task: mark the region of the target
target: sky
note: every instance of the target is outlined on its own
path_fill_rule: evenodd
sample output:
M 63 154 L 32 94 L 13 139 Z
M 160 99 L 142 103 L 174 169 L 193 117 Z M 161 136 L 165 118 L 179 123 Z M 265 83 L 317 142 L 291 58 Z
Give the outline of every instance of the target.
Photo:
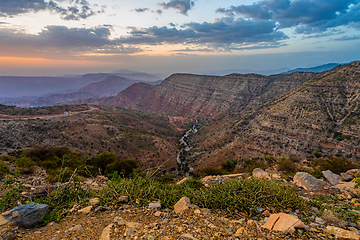
M 246 70 L 254 72 L 316 66 L 332 62 L 343 63 L 360 60 L 360 0 L 220 0 L 73 0 L 0 0 L 0 75 L 48 75 L 81 74 L 92 72 L 110 72 L 119 69 L 127 69 L 152 73 L 193 72 L 191 73 L 214 72 L 225 70 Z

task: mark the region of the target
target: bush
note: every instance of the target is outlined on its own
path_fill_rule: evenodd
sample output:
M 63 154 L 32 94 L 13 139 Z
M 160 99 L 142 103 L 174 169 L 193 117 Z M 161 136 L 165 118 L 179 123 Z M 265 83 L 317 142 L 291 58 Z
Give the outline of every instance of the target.
M 28 174 L 33 173 L 35 168 L 36 162 L 34 162 L 31 158 L 27 157 L 21 157 L 16 160 L 15 163 L 19 169 L 20 172 L 26 174 Z
M 131 175 L 138 166 L 137 161 L 138 160 L 132 159 L 121 159 L 119 160 L 114 160 L 116 161 L 112 163 L 107 166 L 107 170 L 110 175 L 116 171 L 121 175 L 127 177 Z
M 312 164 L 313 168 L 318 170 L 319 171 L 323 171 L 330 170 L 334 173 L 339 174 L 348 170 L 356 168 L 359 168 L 359 164 L 353 162 L 344 158 L 336 157 L 332 157 L 328 159 L 319 158 L 315 160 Z
M 288 158 L 279 158 L 278 161 L 278 170 L 281 171 L 282 171 L 288 174 L 294 174 L 296 173 L 298 169 L 295 163 L 295 162 Z
M 319 158 L 323 156 L 324 155 L 320 152 L 314 152 L 314 156 L 317 158 Z
M 9 173 L 10 169 L 9 171 L 9 168 L 4 162 L 0 161 L 0 180 L 2 180 L 5 176 L 5 175 Z
M 213 175 L 223 175 L 227 173 L 221 168 L 219 167 L 209 167 L 211 166 L 204 168 L 199 171 L 200 175 L 204 176 Z
M 230 172 L 234 171 L 235 167 L 238 162 L 238 160 L 229 160 L 225 161 L 222 165 L 222 168 L 227 171 Z
M 109 173 L 106 170 L 108 165 L 109 165 L 115 162 L 116 160 L 116 154 L 105 151 L 103 152 L 98 154 L 91 158 L 89 162 L 89 165 L 93 167 L 92 172 L 93 174 L 97 175 L 97 171 L 99 168 L 101 174 L 106 175 L 104 174 Z

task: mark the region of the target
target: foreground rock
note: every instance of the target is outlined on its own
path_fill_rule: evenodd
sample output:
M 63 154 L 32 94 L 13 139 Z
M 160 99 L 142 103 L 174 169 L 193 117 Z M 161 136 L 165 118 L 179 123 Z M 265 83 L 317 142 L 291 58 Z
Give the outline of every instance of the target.
M 188 211 L 192 209 L 199 208 L 195 205 L 191 204 L 190 199 L 187 197 L 182 197 L 174 206 L 174 212 L 177 214 L 181 214 Z
M 262 227 L 271 230 L 285 232 L 294 232 L 296 227 L 297 228 L 305 228 L 305 224 L 300 220 L 294 216 L 292 216 L 288 214 L 283 213 L 279 213 L 277 214 L 272 214 L 267 221 Z
M 294 177 L 293 182 L 298 186 L 300 186 L 309 191 L 321 191 L 325 189 L 326 188 L 330 187 L 330 185 L 324 181 L 316 178 L 309 174 L 305 172 L 298 172 Z
M 340 175 L 336 174 L 329 170 L 322 172 L 325 177 L 332 185 L 336 185 L 340 183 L 341 179 L 342 179 Z
M 271 180 L 271 178 L 267 172 L 259 168 L 255 168 L 252 172 L 252 176 L 254 177 L 266 179 Z
M 334 186 L 336 188 L 342 191 L 342 192 L 346 192 L 350 193 L 353 197 L 359 198 L 360 196 L 360 188 L 355 188 L 355 183 L 353 182 L 342 182 Z
M 327 226 L 326 229 L 327 232 L 331 234 L 340 239 L 344 239 L 359 240 L 360 238 L 360 236 L 357 234 L 351 231 L 345 230 L 344 229 L 332 226 Z
M 3 225 L 8 223 L 9 222 L 13 223 L 18 226 L 26 228 L 32 227 L 41 221 L 45 215 L 48 208 L 48 205 L 44 204 L 39 204 L 34 202 L 18 206 L 13 209 L 9 212 L 4 214 L 2 219 Z

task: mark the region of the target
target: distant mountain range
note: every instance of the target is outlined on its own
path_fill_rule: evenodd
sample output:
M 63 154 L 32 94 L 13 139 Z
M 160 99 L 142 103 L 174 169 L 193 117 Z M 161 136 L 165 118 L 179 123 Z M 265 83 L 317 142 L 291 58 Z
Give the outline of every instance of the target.
M 284 72 L 282 73 L 289 74 L 296 72 L 321 72 L 330 70 L 337 66 L 342 65 L 338 63 L 330 63 L 323 65 L 314 67 L 304 68 L 298 68 Z
M 103 97 L 111 97 L 131 86 L 136 83 L 143 82 L 153 85 L 160 84 L 164 78 L 164 75 L 139 72 L 124 69 L 120 69 L 110 73 L 91 73 L 83 75 L 62 77 L 24 77 L 0 76 L 0 104 L 15 105 L 21 107 L 48 106 L 63 104 L 71 104 L 79 101 L 84 102 L 85 99 L 92 98 L 92 101 L 96 101 L 94 98 L 101 97 L 103 102 Z M 280 73 L 283 74 L 290 74 L 296 72 L 321 72 L 329 70 L 339 65 L 338 63 L 330 63 L 321 66 L 306 68 L 299 68 Z M 225 70 L 221 73 L 228 73 L 233 70 Z M 267 72 L 282 71 L 279 69 Z M 264 76 L 253 74 L 255 76 L 261 76 L 260 78 L 266 77 Z M 203 82 L 204 86 L 209 83 Z M 215 75 L 213 79 L 218 79 Z M 286 83 L 290 85 L 295 83 Z M 268 76 L 273 79 L 272 75 Z
M 140 82 L 146 82 L 150 84 L 159 84 L 162 80 L 157 75 L 135 72 L 127 72 L 126 74 L 120 73 L 95 73 L 69 77 L 24 77 L 2 76 L 0 78 L 0 103 L 8 105 L 13 105 L 21 107 L 48 106 L 63 104 L 69 104 L 77 100 L 93 97 L 113 96 L 135 83 Z M 122 76 L 129 76 L 127 78 Z

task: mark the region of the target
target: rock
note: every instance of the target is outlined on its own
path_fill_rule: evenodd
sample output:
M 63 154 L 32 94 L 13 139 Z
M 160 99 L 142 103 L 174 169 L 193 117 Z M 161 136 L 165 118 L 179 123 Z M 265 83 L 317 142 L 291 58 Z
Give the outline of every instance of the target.
M 356 240 L 360 239 L 360 236 L 357 234 L 351 231 L 345 230 L 344 229 L 332 226 L 327 226 L 326 228 L 326 232 L 328 232 L 330 234 L 336 235 L 334 236 L 341 239 L 349 239 Z
M 174 211 L 176 214 L 180 214 L 190 209 L 191 207 L 191 203 L 189 198 L 187 197 L 182 197 L 174 206 Z
M 184 234 L 180 236 L 179 239 L 193 239 L 193 240 L 197 238 L 194 238 L 192 234 Z
M 131 222 L 126 222 L 126 226 L 129 228 L 134 228 L 135 229 L 143 227 L 142 226 L 142 224 L 141 223 Z
M 98 206 L 94 211 L 95 213 L 101 211 L 106 211 L 111 209 L 108 207 L 102 206 Z
M 201 214 L 201 210 L 197 209 L 195 211 L 194 209 L 194 214 Z
M 5 217 L 4 216 L 0 216 L 0 226 L 8 225 L 10 222 L 9 220 L 5 219 Z
M 316 217 L 315 219 L 315 223 L 316 223 L 320 225 L 325 225 L 326 224 L 324 220 L 322 218 Z
M 360 171 L 360 169 L 350 169 L 352 170 L 348 170 L 346 173 L 353 176 L 353 177 L 357 177 L 355 176 L 359 175 Z
M 149 203 L 148 208 L 148 209 L 153 210 L 160 210 L 161 209 L 161 205 L 160 202 L 151 202 L 153 203 Z
M 339 189 L 343 192 L 347 191 L 349 193 L 353 196 L 359 198 L 360 196 L 360 188 L 354 188 L 355 186 L 355 182 L 341 182 L 333 187 Z
M 202 184 L 206 187 L 208 187 L 211 185 L 220 184 L 218 183 L 223 183 L 228 180 L 231 179 L 241 179 L 244 177 L 245 173 L 241 173 L 237 174 L 223 175 L 211 176 L 207 176 L 201 179 L 200 180 Z
M 81 225 L 77 225 L 73 227 L 68 229 L 67 232 L 73 232 L 80 233 L 84 231 L 83 227 Z
M 351 175 L 347 173 L 340 173 L 341 177 L 342 180 L 345 181 L 350 181 L 354 179 L 355 178 Z
M 163 214 L 162 213 L 161 211 L 157 211 L 157 213 L 156 211 L 154 215 L 157 217 L 159 217 Z
M 89 203 L 91 206 L 95 206 L 100 204 L 100 199 L 98 198 L 93 198 L 89 200 Z
M 129 197 L 127 196 L 120 196 L 119 199 L 120 202 L 123 203 L 128 203 L 129 199 Z
M 0 226 L 7 222 L 8 221 L 12 222 L 19 226 L 27 228 L 31 227 L 38 223 L 42 220 L 45 215 L 48 208 L 48 205 L 44 204 L 39 204 L 34 202 L 18 206 L 11 210 L 8 214 L 4 216 L 4 219 L 0 220 Z M 13 219 L 13 213 L 15 217 Z
M 79 212 L 77 213 L 86 214 L 90 213 L 91 209 L 92 211 L 93 206 L 89 206 L 84 208 L 83 208 L 77 211 Z
M 322 180 L 316 178 L 309 174 L 305 172 L 300 172 L 296 173 L 293 180 L 296 185 L 299 186 L 300 186 L 309 191 L 319 191 L 324 190 L 324 187 L 329 187 L 329 184 Z
M 101 240 L 110 240 L 111 238 L 111 233 L 114 225 L 113 224 L 109 224 L 108 226 L 104 228 L 101 234 L 100 239 Z
M 127 228 L 124 235 L 127 237 L 130 237 L 134 235 L 136 230 L 134 229 L 136 228 L 132 228 L 131 227 Z
M 279 213 L 277 214 L 273 214 L 269 217 L 268 221 L 261 227 L 271 230 L 279 231 L 284 232 L 291 232 L 295 231 L 295 228 L 305 228 L 305 224 L 302 221 L 295 217 L 295 216 L 283 213 Z
M 120 226 L 122 226 L 126 225 L 126 223 L 124 219 L 120 217 L 115 217 L 114 220 L 114 222 Z
M 5 240 L 15 240 L 16 238 L 16 237 L 15 233 L 10 231 L 11 232 L 5 232 L 1 237 L 0 235 L 0 239 Z
M 341 176 L 332 172 L 331 170 L 325 170 L 327 171 L 322 171 L 323 174 L 328 181 L 333 185 L 337 185 L 341 180 Z
M 267 172 L 259 168 L 255 168 L 252 172 L 252 176 L 254 177 L 266 179 L 271 180 L 271 178 Z

